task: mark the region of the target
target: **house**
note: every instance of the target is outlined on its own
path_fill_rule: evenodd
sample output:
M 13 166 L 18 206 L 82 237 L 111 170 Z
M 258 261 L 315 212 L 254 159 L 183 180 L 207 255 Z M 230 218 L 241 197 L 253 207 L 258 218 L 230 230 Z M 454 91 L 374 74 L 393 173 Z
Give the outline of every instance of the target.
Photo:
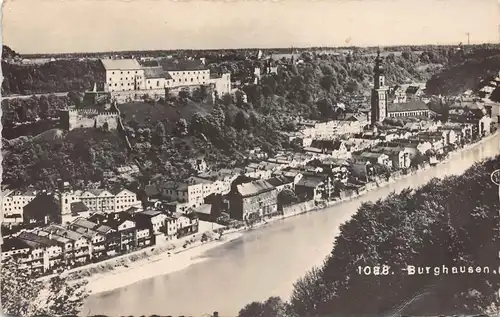
M 290 190 L 294 190 L 295 185 L 294 180 L 294 178 L 281 176 L 276 176 L 266 180 L 268 183 L 272 185 L 276 189 L 278 193 L 286 189 Z
M 392 167 L 398 169 L 408 169 L 411 165 L 411 160 L 410 153 L 405 150 L 407 149 L 400 147 L 390 147 L 387 146 L 383 147 L 377 147 L 371 150 L 372 152 L 379 153 L 383 153 L 389 156 L 392 162 Z
M 197 233 L 199 228 L 198 219 L 197 215 L 193 213 L 184 214 L 176 213 L 172 213 L 170 216 L 176 220 L 177 233 L 177 238 L 181 238 L 189 235 Z
M 23 213 L 24 207 L 36 197 L 37 191 L 31 189 L 26 191 L 10 190 L 6 190 L 2 191 L 2 195 L 1 210 L 3 217 L 3 222 L 8 223 L 23 223 Z
M 431 145 L 433 150 L 437 152 L 437 153 L 441 153 L 443 151 L 445 144 L 445 137 L 442 136 L 442 133 L 422 132 L 410 138 L 411 141 L 425 142 L 429 142 Z
M 37 230 L 37 234 L 40 236 L 44 236 L 52 240 L 59 240 L 67 243 L 64 252 L 67 263 L 73 264 L 76 263 L 84 263 L 89 261 L 92 257 L 91 240 L 82 234 L 78 232 L 56 225 L 51 225 Z
M 91 253 L 93 258 L 98 258 L 107 253 L 107 250 L 113 250 L 118 247 L 118 243 L 115 236 L 116 230 L 115 230 L 108 226 L 96 223 L 81 217 L 79 217 L 69 224 L 68 228 L 83 235 L 91 240 L 90 249 L 91 247 Z
M 39 236 L 31 232 L 24 231 L 19 233 L 17 238 L 22 241 L 30 247 L 31 251 L 28 257 L 21 260 L 22 266 L 27 265 L 33 273 L 43 273 L 47 271 L 52 267 L 61 263 L 63 256 L 63 247 L 62 243 L 56 240 L 52 240 L 46 237 Z
M 376 164 L 384 165 L 388 167 L 392 167 L 392 161 L 387 154 L 381 153 L 365 152 L 361 153 L 361 154 L 353 156 L 353 159 L 357 162 L 370 162 L 370 163 L 375 165 Z
M 99 225 L 104 225 L 114 230 L 108 234 L 108 238 L 114 243 L 108 243 L 108 254 L 119 253 L 135 248 L 137 246 L 136 241 L 136 225 L 129 214 L 124 212 L 108 214 L 93 214 L 88 220 L 96 223 Z M 100 230 L 98 226 L 96 230 Z
M 297 183 L 295 186 L 295 191 L 298 197 L 307 200 L 314 200 L 322 198 L 322 189 L 325 183 L 324 181 L 324 177 L 320 176 L 316 176 L 304 175 Z
M 415 159 L 420 155 L 425 154 L 428 150 L 432 149 L 432 145 L 430 142 L 426 141 L 401 139 L 397 139 L 399 140 L 394 140 L 388 145 L 393 146 L 400 147 L 404 148 L 407 153 L 409 153 L 410 160 L 413 162 L 414 158 Z
M 137 195 L 132 191 L 125 189 L 121 189 L 109 191 L 105 189 L 91 189 L 83 191 L 73 191 L 66 186 L 60 189 L 61 213 L 65 215 L 70 213 L 74 215 L 85 211 L 94 212 L 107 212 L 109 213 L 123 211 L 131 207 L 141 208 L 141 202 L 137 199 Z
M 231 218 L 244 221 L 259 219 L 276 214 L 278 212 L 277 207 L 277 190 L 268 182 L 264 180 L 256 180 L 254 181 L 246 182 L 236 185 L 229 194 L 230 214 Z
M 216 220 L 212 215 L 212 205 L 210 204 L 204 204 L 192 210 L 195 212 L 200 220 L 204 221 L 213 222 Z
M 423 89 L 418 85 L 410 85 L 406 90 L 406 92 L 407 100 L 411 100 L 410 101 L 419 99 L 421 97 L 424 95 L 424 89 Z
M 143 210 L 145 211 L 140 211 L 134 214 L 134 216 L 136 223 L 136 227 L 141 229 L 146 228 L 151 229 L 152 233 L 156 235 L 160 234 L 165 231 L 165 220 L 169 217 L 161 211 L 155 210 Z
M 173 201 L 177 201 L 181 203 L 186 203 L 190 207 L 196 207 L 203 204 L 204 194 L 204 190 L 208 193 L 212 192 L 211 186 L 212 182 L 208 180 L 200 178 L 191 178 L 184 182 L 178 182 L 170 181 L 165 183 L 161 185 L 162 194 L 168 198 Z
M 23 207 L 23 223 L 28 224 L 41 226 L 53 223 L 61 224 L 62 219 L 61 214 L 60 202 L 54 195 L 47 193 L 41 193 Z
M 15 261 L 19 261 L 19 260 L 28 258 L 29 254 L 32 250 L 31 246 L 22 240 L 14 236 L 4 237 L 1 247 L 2 252 L 1 254 L 3 262 L 8 259 L 12 259 Z
M 177 218 L 176 218 L 171 215 L 165 219 L 165 236 L 167 240 L 172 240 L 177 238 L 178 230 Z M 179 213 L 175 213 L 173 214 L 177 214 Z
M 199 157 L 199 158 L 190 159 L 189 162 L 191 166 L 195 171 L 199 173 L 203 173 L 207 171 L 208 167 L 208 166 L 204 158 L 203 157 Z

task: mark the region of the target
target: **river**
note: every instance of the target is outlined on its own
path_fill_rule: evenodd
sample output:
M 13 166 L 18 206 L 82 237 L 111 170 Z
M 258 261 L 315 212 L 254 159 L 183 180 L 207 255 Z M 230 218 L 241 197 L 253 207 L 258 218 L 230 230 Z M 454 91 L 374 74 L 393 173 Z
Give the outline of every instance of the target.
M 295 281 L 313 267 L 321 264 L 332 249 L 334 238 L 339 234 L 339 226 L 353 215 L 362 202 L 383 198 L 393 191 L 399 191 L 404 188 L 423 185 L 432 178 L 462 173 L 475 162 L 500 154 L 500 133 L 472 148 L 459 153 L 454 153 L 448 162 L 444 162 L 433 168 L 423 171 L 382 188 L 379 188 L 351 201 L 325 209 L 279 221 L 248 233 L 236 240 L 209 251 L 204 255 L 205 261 L 194 264 L 183 270 L 174 273 L 145 280 L 110 292 L 96 294 L 89 297 L 82 312 L 84 314 L 115 316 L 120 315 L 131 316 L 150 315 L 154 314 L 178 316 L 182 315 L 201 316 L 217 311 L 223 316 L 235 316 L 242 307 L 252 301 L 266 299 L 270 296 L 280 296 L 284 299 L 288 299 Z

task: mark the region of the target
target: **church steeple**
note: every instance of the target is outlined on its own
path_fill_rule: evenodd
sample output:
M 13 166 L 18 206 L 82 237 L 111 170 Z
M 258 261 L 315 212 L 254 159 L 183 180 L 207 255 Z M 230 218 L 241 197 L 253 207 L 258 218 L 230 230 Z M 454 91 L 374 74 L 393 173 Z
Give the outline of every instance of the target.
M 388 89 L 385 85 L 385 80 L 384 69 L 382 63 L 382 59 L 380 55 L 380 49 L 377 50 L 377 56 L 375 60 L 374 75 L 374 88 L 372 89 L 371 104 L 371 123 L 374 127 L 376 122 L 381 122 L 385 119 L 387 115 L 388 93 Z
M 384 69 L 382 64 L 383 60 L 380 56 L 380 47 L 377 51 L 377 56 L 375 60 L 374 75 L 374 88 L 377 89 L 382 88 L 380 87 L 385 87 L 385 74 Z

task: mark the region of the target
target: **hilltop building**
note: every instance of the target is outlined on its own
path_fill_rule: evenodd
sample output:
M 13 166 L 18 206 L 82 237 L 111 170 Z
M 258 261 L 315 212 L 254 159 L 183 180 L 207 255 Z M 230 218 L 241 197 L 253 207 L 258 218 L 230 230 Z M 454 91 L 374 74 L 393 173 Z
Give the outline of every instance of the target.
M 105 81 L 97 86 L 102 88 L 105 93 L 109 93 L 112 98 L 116 98 L 121 101 L 124 99 L 138 99 L 145 95 L 157 97 L 160 96 L 165 96 L 167 90 L 174 93 L 183 89 L 193 89 L 202 85 L 212 86 L 220 96 L 231 93 L 231 77 L 229 73 L 221 74 L 211 73 L 208 67 L 205 65 L 203 60 L 189 60 L 175 61 L 166 59 L 159 61 L 149 61 L 142 66 L 136 59 L 101 59 L 103 73 L 101 77 Z

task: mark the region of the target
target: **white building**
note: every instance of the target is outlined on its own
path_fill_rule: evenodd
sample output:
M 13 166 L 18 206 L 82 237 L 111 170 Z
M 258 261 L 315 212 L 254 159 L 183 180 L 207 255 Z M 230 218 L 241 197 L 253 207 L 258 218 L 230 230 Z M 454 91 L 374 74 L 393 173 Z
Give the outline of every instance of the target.
M 2 202 L 1 206 L 2 208 L 3 222 L 8 223 L 17 223 L 23 221 L 23 208 L 37 196 L 37 192 L 33 190 L 23 191 L 16 191 L 8 190 L 3 192 L 2 193 Z
M 205 85 L 213 85 L 220 96 L 231 93 L 231 78 L 229 73 L 223 74 L 211 74 L 209 69 L 205 65 L 202 60 L 193 60 L 175 61 L 163 60 L 155 66 L 149 67 L 142 67 L 136 59 L 102 59 L 101 62 L 105 71 L 105 80 L 104 91 L 111 92 L 136 91 L 145 90 L 144 92 L 169 88 L 176 88 Z
M 132 207 L 139 208 L 143 207 L 138 199 L 136 194 L 126 189 L 113 192 L 103 189 L 91 189 L 84 191 L 74 191 L 68 190 L 60 193 L 61 209 L 61 214 L 66 215 L 71 213 L 74 205 L 77 203 L 82 203 L 87 207 L 89 212 L 106 212 L 110 213 L 115 212 L 124 211 Z
M 119 91 L 124 91 L 141 90 L 145 89 L 145 77 L 143 69 L 136 59 L 101 59 L 101 62 L 105 70 L 105 80 L 104 91 L 110 92 Z

